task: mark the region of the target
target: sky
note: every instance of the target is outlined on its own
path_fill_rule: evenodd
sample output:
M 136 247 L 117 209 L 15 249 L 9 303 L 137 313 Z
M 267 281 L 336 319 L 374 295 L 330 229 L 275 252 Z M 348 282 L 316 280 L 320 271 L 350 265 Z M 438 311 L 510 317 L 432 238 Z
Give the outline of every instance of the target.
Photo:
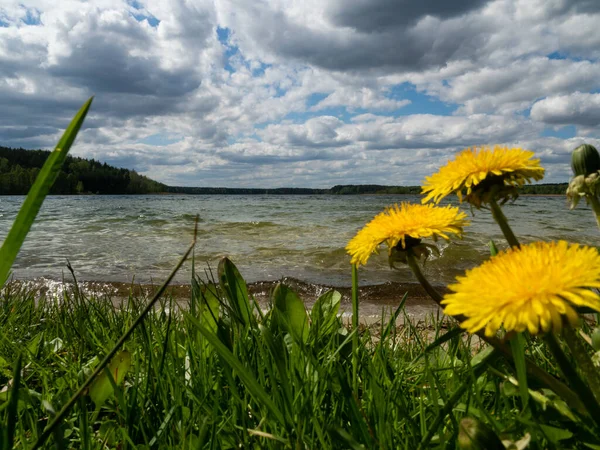
M 568 182 L 570 151 L 584 142 L 600 147 L 600 0 L 163 0 L 0 0 L 0 146 L 52 149 L 72 117 L 89 96 L 96 95 L 91 110 L 72 150 L 72 154 L 131 169 L 172 186 L 299 187 L 327 188 L 339 184 L 417 185 L 462 148 L 494 144 L 533 150 L 547 170 L 544 182 Z

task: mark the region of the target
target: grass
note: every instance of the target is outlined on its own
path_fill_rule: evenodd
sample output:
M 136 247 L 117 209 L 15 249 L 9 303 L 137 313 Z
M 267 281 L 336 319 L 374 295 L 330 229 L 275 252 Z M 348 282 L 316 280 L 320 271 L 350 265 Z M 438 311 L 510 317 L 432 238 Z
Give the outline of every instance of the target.
M 532 440 L 529 448 L 575 448 L 582 439 L 599 446 L 592 424 L 583 419 L 569 420 L 570 410 L 550 393 L 529 385 L 533 400 L 524 407 L 511 365 L 489 349 L 454 331 L 450 320 L 432 316 L 425 327 L 406 318 L 406 325 L 398 329 L 392 316 L 378 327 L 349 329 L 337 314 L 340 297 L 331 291 L 322 296 L 310 312 L 292 307 L 295 293 L 281 285 L 274 290 L 270 310 L 260 311 L 245 291 L 245 284 L 233 264 L 220 269 L 221 280 L 209 283 L 195 277 L 188 310 L 178 309 L 172 297 L 164 299 L 149 313 L 124 346 L 132 361 L 123 383 L 115 383 L 111 374 L 107 400 L 97 406 L 90 395 L 81 396 L 46 443 L 49 448 L 120 449 L 180 448 L 193 449 L 258 448 L 456 448 L 461 418 L 468 415 L 489 424 L 497 435 L 515 441 L 529 433 Z M 131 296 L 118 305 L 107 294 L 87 295 L 73 287 L 64 291 L 62 300 L 36 298 L 31 291 L 7 284 L 0 299 L 0 387 L 0 414 L 9 414 L 9 385 L 15 381 L 15 366 L 21 357 L 22 368 L 13 440 L 15 448 L 31 448 L 55 413 L 77 390 L 102 355 L 106 355 L 148 304 L 149 298 Z M 558 374 L 544 348 L 532 340 L 526 349 L 529 356 L 551 373 Z M 353 340 L 359 341 L 356 355 L 357 389 L 353 389 Z

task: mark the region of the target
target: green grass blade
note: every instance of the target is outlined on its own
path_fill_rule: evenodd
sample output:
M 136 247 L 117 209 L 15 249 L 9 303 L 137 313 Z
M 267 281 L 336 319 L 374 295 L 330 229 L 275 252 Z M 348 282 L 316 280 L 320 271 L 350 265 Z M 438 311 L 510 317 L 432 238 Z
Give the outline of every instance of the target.
M 285 417 L 256 379 L 241 362 L 219 339 L 214 333 L 210 331 L 195 318 L 186 313 L 189 320 L 196 325 L 197 329 L 209 342 L 218 354 L 237 374 L 253 397 L 260 403 L 266 407 L 273 415 L 282 426 L 285 426 Z
M 54 151 L 50 155 L 40 171 L 23 204 L 0 250 L 0 287 L 4 285 L 9 275 L 10 269 L 36 217 L 47 194 L 58 176 L 63 163 L 87 114 L 92 102 L 93 96 L 85 103 L 77 113 L 62 136 Z
M 22 362 L 22 354 L 19 354 L 14 368 L 12 388 L 11 387 L 9 404 L 7 414 L 7 421 L 4 448 L 9 449 L 13 448 L 15 431 L 18 420 L 18 401 L 21 376 Z
M 359 322 L 358 285 L 358 268 L 356 264 L 352 264 L 352 292 L 351 296 L 352 302 L 352 327 L 353 331 L 357 331 Z M 358 392 L 358 358 L 359 336 L 357 332 L 353 337 L 352 344 L 352 385 L 354 392 Z
M 437 338 L 434 342 L 428 345 L 423 352 L 417 359 L 421 358 L 444 343 L 452 339 L 457 336 L 459 336 L 465 332 L 462 328 L 456 327 L 445 333 L 441 336 Z
M 494 351 L 486 355 L 478 365 L 472 367 L 471 377 L 467 377 L 463 382 L 453 393 L 448 399 L 444 405 L 439 411 L 434 421 L 430 423 L 429 428 L 422 439 L 418 449 L 421 450 L 429 447 L 430 442 L 436 432 L 438 432 L 440 426 L 447 415 L 450 414 L 458 402 L 468 389 L 485 370 L 488 365 L 500 354 L 495 349 Z
M 387 325 L 385 330 L 381 336 L 380 341 L 380 345 L 384 345 L 383 344 L 392 330 L 396 325 L 397 319 L 400 313 L 404 308 L 408 295 L 407 291 L 403 296 L 398 307 L 396 309 Z
M 519 385 L 519 389 L 523 404 L 523 409 L 527 408 L 528 400 L 528 387 L 525 358 L 525 339 L 522 333 L 518 333 L 510 340 L 510 344 L 516 369 L 517 378 Z

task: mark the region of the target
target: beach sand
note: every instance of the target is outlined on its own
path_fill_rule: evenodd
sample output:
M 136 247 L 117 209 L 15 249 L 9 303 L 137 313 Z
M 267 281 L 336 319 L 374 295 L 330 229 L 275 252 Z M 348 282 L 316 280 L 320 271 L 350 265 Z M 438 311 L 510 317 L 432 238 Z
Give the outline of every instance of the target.
M 427 295 L 421 286 L 415 283 L 405 283 L 389 282 L 384 284 L 359 286 L 359 315 L 361 323 L 371 325 L 380 321 L 382 316 L 389 317 L 399 305 L 404 294 L 408 293 L 404 313 L 399 315 L 398 324 L 403 324 L 405 315 L 415 322 L 422 321 L 432 314 L 441 314 L 441 310 Z M 267 281 L 248 283 L 248 291 L 263 309 L 268 310 L 270 294 L 279 282 L 289 286 L 304 302 L 309 311 L 319 296 L 331 289 L 337 290 L 342 295 L 340 313 L 349 320 L 352 313 L 351 288 L 312 284 L 293 278 L 287 277 L 277 281 Z M 94 282 L 84 281 L 78 283 L 79 290 L 88 297 L 93 294 L 110 299 L 117 307 L 132 294 L 137 297 L 150 299 L 161 285 L 114 282 Z M 72 283 L 41 278 L 36 280 L 22 281 L 13 281 L 15 287 L 19 285 L 50 298 L 60 299 L 64 290 L 72 291 L 73 287 Z M 172 297 L 179 308 L 187 309 L 191 293 L 191 284 L 171 284 L 162 297 L 167 298 Z M 440 285 L 439 290 L 444 294 L 445 288 Z

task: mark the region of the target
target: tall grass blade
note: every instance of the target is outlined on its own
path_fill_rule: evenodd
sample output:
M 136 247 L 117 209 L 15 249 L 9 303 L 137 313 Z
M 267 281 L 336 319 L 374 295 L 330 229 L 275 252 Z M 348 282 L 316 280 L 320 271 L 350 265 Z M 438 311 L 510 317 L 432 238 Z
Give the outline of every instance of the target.
M 523 409 L 527 408 L 528 400 L 528 387 L 526 367 L 525 356 L 525 339 L 522 333 L 517 333 L 510 341 L 511 348 L 516 370 L 517 378 L 519 385 L 519 390 L 523 404 Z
M 79 110 L 63 134 L 55 149 L 50 155 L 40 171 L 23 204 L 20 209 L 14 222 L 0 249 L 0 288 L 4 285 L 9 275 L 10 269 L 41 207 L 44 200 L 59 174 L 62 165 L 82 125 L 93 100 L 92 96 Z
M 392 329 L 396 326 L 396 322 L 398 317 L 400 313 L 403 309 L 406 302 L 408 295 L 407 291 L 403 296 L 398 307 L 397 307 L 392 316 L 380 338 L 380 345 L 382 345 L 386 340 Z
M 284 344 L 283 339 L 275 340 L 270 330 L 261 324 L 258 325 L 258 326 L 264 340 L 272 356 L 280 376 L 280 381 L 283 391 L 288 414 L 292 412 L 293 398 L 292 389 L 289 381 L 290 377 L 289 371 L 287 369 L 287 354 L 284 348 Z
M 7 412 L 7 422 L 5 434 L 4 444 L 3 448 L 9 449 L 13 448 L 15 428 L 18 421 L 18 405 L 19 389 L 21 377 L 22 359 L 22 354 L 19 354 L 14 368 L 12 388 Z
M 363 444 L 368 448 L 375 448 L 375 443 L 370 428 L 371 428 L 367 422 L 367 418 L 361 410 L 358 397 L 356 396 L 348 382 L 346 372 L 339 366 L 337 367 L 338 381 L 341 388 L 340 395 L 343 396 L 348 407 L 348 414 L 350 421 L 349 421 L 354 433 L 359 436 Z M 338 429 L 338 435 L 340 430 Z
M 358 270 L 357 265 L 353 264 L 352 269 L 352 328 L 355 333 L 352 342 L 352 385 L 354 392 L 358 392 L 358 349 L 359 345 L 358 326 L 359 321 L 358 288 Z
M 200 333 L 207 339 L 219 355 L 236 373 L 242 381 L 252 396 L 260 403 L 266 407 L 282 426 L 286 425 L 283 414 L 259 383 L 254 376 L 252 376 L 244 365 L 240 361 L 219 339 L 214 333 L 204 327 L 196 318 L 192 317 L 188 314 L 188 319 L 195 324 Z
M 336 428 L 332 428 L 330 433 L 336 442 L 344 442 L 346 447 L 352 450 L 365 450 L 365 446 L 359 443 L 347 432 L 343 429 L 338 427 Z
M 439 337 L 433 342 L 427 346 L 423 352 L 418 358 L 424 356 L 444 343 L 456 337 L 461 335 L 464 331 L 462 328 L 456 327 L 445 333 Z

